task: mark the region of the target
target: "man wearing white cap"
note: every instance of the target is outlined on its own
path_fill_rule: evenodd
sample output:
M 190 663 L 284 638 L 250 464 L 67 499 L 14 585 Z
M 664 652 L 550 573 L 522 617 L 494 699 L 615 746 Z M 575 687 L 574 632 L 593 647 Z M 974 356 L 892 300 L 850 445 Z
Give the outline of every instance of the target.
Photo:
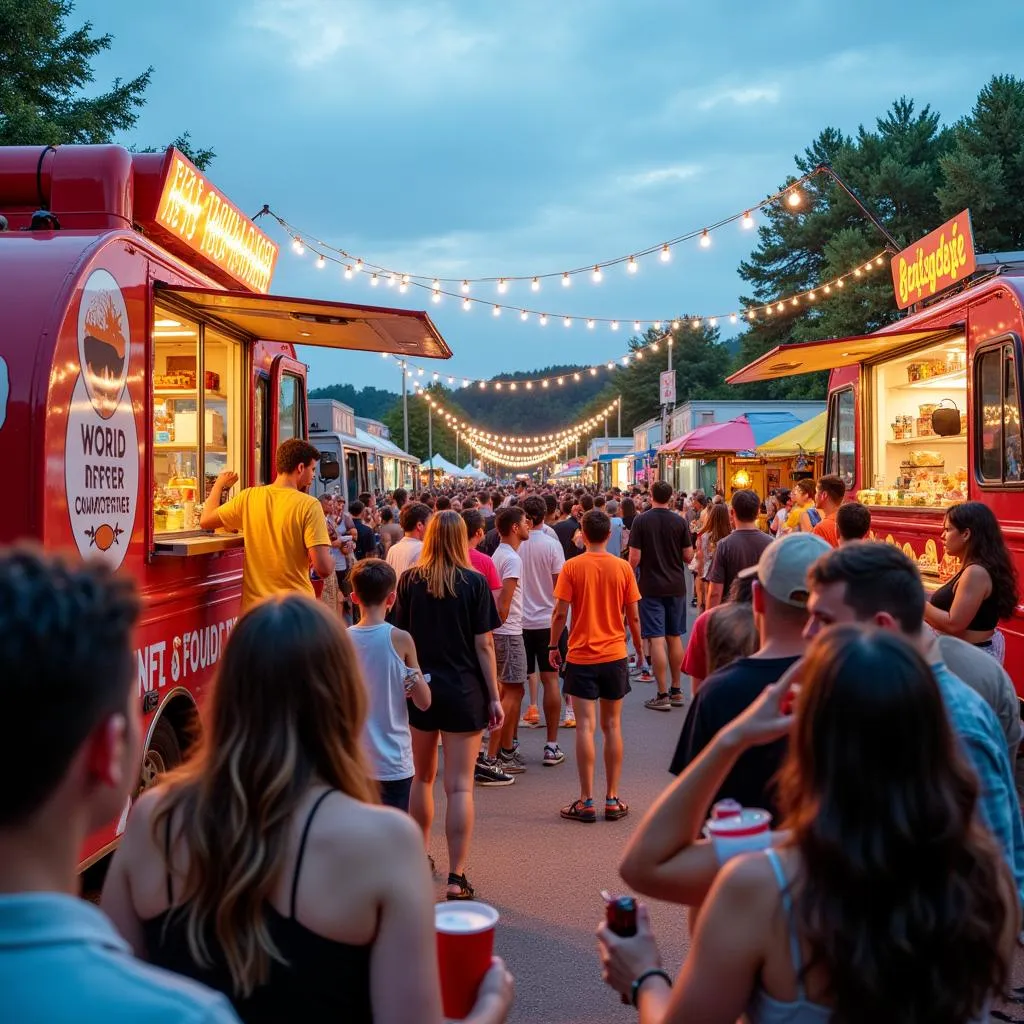
M 689 709 L 670 770 L 677 775 L 698 756 L 716 733 L 743 711 L 761 694 L 765 687 L 777 681 L 804 654 L 806 643 L 802 635 L 807 621 L 808 571 L 820 557 L 832 550 L 825 540 L 810 533 L 795 533 L 766 548 L 757 565 L 741 572 L 742 577 L 753 576 L 753 605 L 760 638 L 759 651 L 707 677 Z M 715 799 L 733 798 L 746 807 L 762 807 L 776 814 L 775 796 L 771 783 L 785 755 L 785 739 L 743 753 L 723 783 Z

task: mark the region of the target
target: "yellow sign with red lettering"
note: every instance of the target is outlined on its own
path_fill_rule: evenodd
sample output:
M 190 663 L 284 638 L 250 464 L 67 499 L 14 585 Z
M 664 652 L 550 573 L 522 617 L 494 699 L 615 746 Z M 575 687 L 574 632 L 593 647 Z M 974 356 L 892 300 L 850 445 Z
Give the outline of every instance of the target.
M 976 258 L 969 210 L 964 210 L 954 218 L 899 253 L 891 260 L 891 269 L 897 306 L 903 309 L 953 286 L 972 274 L 976 267 Z
M 268 292 L 280 248 L 214 186 L 183 156 L 175 150 L 172 154 L 156 214 L 156 222 L 207 260 L 250 289 L 264 294 Z

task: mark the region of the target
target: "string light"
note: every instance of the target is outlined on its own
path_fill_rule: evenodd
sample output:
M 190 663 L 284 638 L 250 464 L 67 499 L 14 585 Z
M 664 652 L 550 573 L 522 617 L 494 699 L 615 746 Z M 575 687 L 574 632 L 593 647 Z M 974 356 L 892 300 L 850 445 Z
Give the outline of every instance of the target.
M 602 272 L 599 266 L 595 266 L 593 270 L 592 277 L 594 283 L 599 283 L 602 279 Z
M 706 315 L 700 318 L 704 320 L 729 318 L 731 323 L 741 315 L 749 321 L 759 316 L 769 316 L 784 309 L 784 303 L 799 306 L 801 298 L 810 302 L 817 301 L 819 291 L 825 295 L 831 295 L 833 286 L 843 288 L 848 277 L 860 278 L 877 266 L 884 265 L 885 250 L 879 254 L 830 280 L 818 283 L 811 288 L 764 304 Z M 411 285 L 430 289 L 433 301 L 440 302 L 440 296 L 458 297 L 458 293 L 445 290 L 441 285 L 444 279 L 434 278 L 427 282 L 419 282 L 412 276 L 386 272 L 389 287 L 402 280 L 399 290 L 404 292 L 406 282 Z M 492 302 L 492 314 L 501 315 L 494 310 L 508 310 L 518 313 L 521 321 L 529 320 L 531 314 L 537 314 L 539 325 L 546 326 L 550 314 L 561 318 L 565 327 L 570 327 L 575 316 L 568 313 L 549 314 L 538 310 Z M 623 318 L 613 317 L 584 316 L 579 318 L 595 326 L 604 324 L 615 331 Z M 663 321 L 628 318 L 633 322 L 635 331 L 640 334 L 648 323 L 657 331 L 661 330 Z M 462 310 L 469 311 L 474 303 L 483 303 L 488 301 L 465 294 L 462 298 Z M 371 286 L 377 286 L 379 278 L 378 271 L 363 269 L 369 275 Z M 320 253 L 319 257 L 339 263 L 343 261 L 327 254 Z M 470 282 L 467 278 L 463 283 L 463 291 L 468 291 Z M 671 322 L 674 330 L 680 325 L 677 319 Z
M 351 265 L 346 265 L 343 276 L 346 280 L 351 280 L 353 276 L 353 269 Z
M 626 263 L 628 273 L 637 272 L 640 258 L 657 253 L 664 262 L 670 261 L 672 248 L 693 239 L 698 239 L 701 247 L 710 245 L 712 232 L 737 222 L 746 230 L 754 225 L 752 213 L 779 202 L 793 209 L 801 205 L 803 199 L 801 187 L 820 173 L 828 173 L 824 166 L 816 168 L 752 206 L 696 229 L 686 231 L 666 241 L 607 260 L 565 270 L 519 275 L 503 273 L 499 276 L 466 277 L 461 280 L 463 292 L 468 292 L 470 283 L 496 282 L 501 293 L 513 282 L 530 281 L 532 289 L 537 290 L 543 278 L 560 276 L 567 287 L 572 276 L 589 271 L 600 281 L 603 270 L 621 263 Z M 265 212 L 275 219 L 291 235 L 296 253 L 302 253 L 303 233 L 268 208 Z M 356 261 L 356 270 L 363 273 L 366 266 L 373 270 L 386 272 L 391 269 L 374 264 L 340 249 L 334 249 L 349 262 Z M 459 279 L 430 275 L 408 273 L 403 275 L 406 285 L 416 280 L 424 281 L 436 276 L 444 283 L 456 283 Z M 319 247 L 332 248 L 318 241 Z
M 569 276 L 568 272 L 562 274 L 562 283 L 563 287 L 570 287 L 571 283 L 570 275 Z
M 326 260 L 323 254 L 320 254 L 316 262 L 316 266 L 318 270 L 323 270 L 326 266 Z

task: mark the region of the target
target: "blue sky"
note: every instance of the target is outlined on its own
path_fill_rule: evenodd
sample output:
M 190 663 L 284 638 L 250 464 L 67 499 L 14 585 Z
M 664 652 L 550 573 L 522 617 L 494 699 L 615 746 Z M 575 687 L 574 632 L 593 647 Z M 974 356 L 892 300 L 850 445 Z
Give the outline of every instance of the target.
M 253 213 L 266 203 L 301 229 L 378 264 L 413 273 L 454 277 L 546 273 L 621 256 L 744 209 L 775 189 L 794 168 L 793 157 L 828 124 L 849 132 L 873 120 L 901 93 L 930 104 L 949 122 L 969 111 L 978 90 L 994 72 L 1019 72 L 1024 5 L 1003 5 L 995 19 L 963 18 L 951 3 L 947 22 L 934 0 L 830 5 L 814 2 L 698 4 L 683 0 L 507 0 L 180 0 L 175 5 L 122 0 L 79 0 L 74 16 L 116 36 L 111 50 L 96 63 L 99 84 L 155 66 L 147 104 L 126 143 L 161 145 L 185 129 L 219 154 L 209 174 L 241 208 Z M 523 282 L 499 297 L 494 285 L 474 287 L 476 296 L 581 316 L 622 317 L 622 330 L 522 323 L 513 312 L 494 318 L 485 306 L 465 314 L 456 298 L 434 305 L 425 291 L 370 288 L 368 280 L 345 281 L 336 266 L 320 272 L 283 243 L 274 292 L 428 309 L 455 353 L 441 372 L 476 377 L 570 361 L 593 362 L 622 354 L 634 319 L 655 320 L 686 309 L 708 313 L 734 309 L 742 287 L 735 270 L 754 238 L 734 224 L 716 233 L 711 247 L 680 245 L 669 264 L 648 256 L 634 275 L 612 267 L 597 286 L 584 274 L 568 290 L 551 281 L 536 295 Z M 396 366 L 375 356 L 302 350 L 314 385 L 343 382 L 399 388 Z

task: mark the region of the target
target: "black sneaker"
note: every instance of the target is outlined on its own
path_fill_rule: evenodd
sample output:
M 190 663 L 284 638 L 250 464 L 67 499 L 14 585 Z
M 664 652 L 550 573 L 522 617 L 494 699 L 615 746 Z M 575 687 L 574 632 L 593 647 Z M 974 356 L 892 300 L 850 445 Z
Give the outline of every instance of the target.
M 681 689 L 671 688 L 669 694 L 670 703 L 671 707 L 684 707 L 684 698 Z
M 514 784 L 515 778 L 511 775 L 504 773 L 496 760 L 483 759 L 477 761 L 474 773 L 474 780 L 477 785 L 491 787 L 499 787 Z

